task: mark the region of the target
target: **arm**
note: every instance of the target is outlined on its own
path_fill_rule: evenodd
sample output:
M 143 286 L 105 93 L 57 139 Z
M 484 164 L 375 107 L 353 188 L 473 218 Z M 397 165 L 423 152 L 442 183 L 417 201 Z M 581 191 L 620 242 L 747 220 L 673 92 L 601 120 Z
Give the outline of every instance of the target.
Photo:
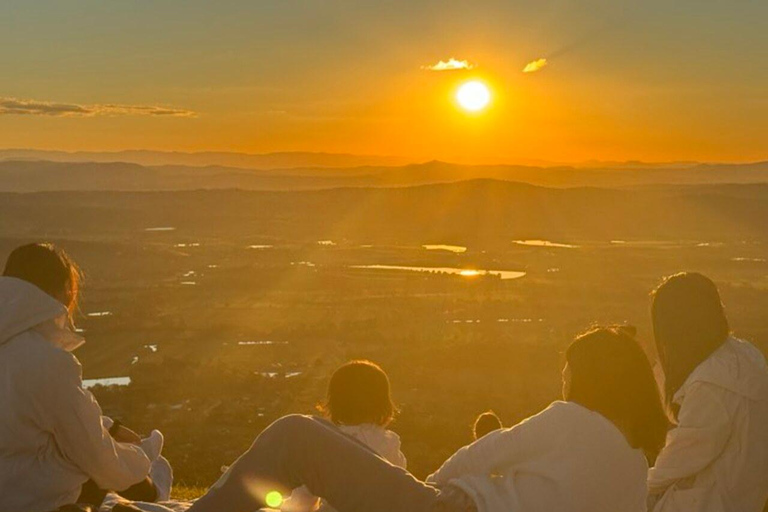
M 678 417 L 678 425 L 668 433 L 666 443 L 654 465 L 649 471 L 649 493 L 660 494 L 677 481 L 694 476 L 705 468 L 720 455 L 731 434 L 731 417 L 733 413 L 733 405 L 729 405 L 726 399 L 727 391 L 708 383 L 697 383 L 691 386 L 684 399 Z
M 42 425 L 52 433 L 57 446 L 63 455 L 80 469 L 102 489 L 122 491 L 145 479 L 149 473 L 150 461 L 138 446 L 116 442 L 102 424 L 101 410 L 91 393 L 83 389 L 79 364 L 72 355 L 63 352 L 42 370 L 47 377 L 38 394 L 49 397 L 39 412 Z
M 529 457 L 536 444 L 529 439 L 528 433 L 535 428 L 536 416 L 511 428 L 499 430 L 490 433 L 458 451 L 445 462 L 440 469 L 428 477 L 427 482 L 442 486 L 463 475 L 472 474 L 490 475 L 517 460 L 523 460 Z

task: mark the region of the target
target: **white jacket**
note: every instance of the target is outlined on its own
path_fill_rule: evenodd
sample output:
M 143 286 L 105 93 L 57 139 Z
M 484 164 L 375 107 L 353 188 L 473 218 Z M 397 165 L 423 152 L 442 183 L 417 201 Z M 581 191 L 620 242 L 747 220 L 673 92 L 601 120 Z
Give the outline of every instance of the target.
M 407 460 L 401 449 L 401 442 L 400 438 L 396 433 L 374 424 L 363 424 L 351 426 L 342 425 L 338 428 L 346 434 L 356 439 L 367 446 L 377 454 L 392 464 L 405 469 L 407 466 Z
M 656 512 L 761 512 L 768 496 L 768 369 L 763 355 L 751 344 L 731 338 L 694 370 L 672 399 L 680 406 L 677 427 L 669 432 L 666 443 L 654 467 L 649 472 L 649 488 L 652 494 L 660 496 L 652 510 Z
M 494 431 L 455 453 L 428 481 L 440 486 L 454 485 L 466 492 L 474 501 L 479 512 L 645 512 L 647 496 L 646 478 L 648 467 L 644 453 L 630 446 L 621 431 L 608 419 L 575 403 L 557 401 L 543 411 L 511 428 Z
M 83 483 L 90 479 L 104 489 L 123 490 L 146 478 L 151 462 L 139 447 L 115 442 L 102 425 L 101 411 L 93 396 L 82 388 L 81 365 L 70 352 L 85 342 L 69 327 L 65 307 L 33 285 L 15 278 L 0 277 L 0 512 L 47 512 L 77 500 Z

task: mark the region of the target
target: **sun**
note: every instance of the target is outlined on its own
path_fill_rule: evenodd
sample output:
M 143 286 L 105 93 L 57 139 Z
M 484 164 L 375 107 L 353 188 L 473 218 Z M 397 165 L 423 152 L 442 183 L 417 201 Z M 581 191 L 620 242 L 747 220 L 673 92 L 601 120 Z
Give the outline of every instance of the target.
M 464 83 L 457 89 L 455 97 L 459 105 L 465 110 L 471 112 L 477 112 L 482 110 L 487 107 L 491 100 L 491 92 L 486 84 L 479 80 L 472 80 Z

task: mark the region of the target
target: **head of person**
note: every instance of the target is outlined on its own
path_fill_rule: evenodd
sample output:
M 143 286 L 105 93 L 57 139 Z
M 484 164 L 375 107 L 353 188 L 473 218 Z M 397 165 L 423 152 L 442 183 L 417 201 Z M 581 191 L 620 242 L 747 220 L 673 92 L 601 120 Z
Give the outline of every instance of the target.
M 632 447 L 643 450 L 651 463 L 664 445 L 668 424 L 651 366 L 645 353 L 634 338 L 634 328 L 622 327 L 596 327 L 576 337 L 566 351 L 566 365 L 564 371 L 564 399 L 581 405 L 600 414 L 614 423 L 625 436 Z
M 501 421 L 497 415 L 492 411 L 487 411 L 478 416 L 473 426 L 473 436 L 475 440 L 479 439 L 492 432 L 503 428 Z
M 382 426 L 386 426 L 393 420 L 397 410 L 392 400 L 389 379 L 386 373 L 375 363 L 364 360 L 357 360 L 346 363 L 334 372 L 329 383 L 326 400 L 320 407 L 333 423 L 340 425 L 350 425 L 372 424 Z
M 45 243 L 34 243 L 21 246 L 13 250 L 8 257 L 2 276 L 17 278 L 29 282 L 60 302 L 66 307 L 71 317 L 76 309 L 81 278 L 81 273 L 78 267 L 70 257 L 61 249 L 51 244 Z
M 719 348 L 728 337 L 730 332 L 725 312 L 717 287 L 710 279 L 699 273 L 679 273 L 668 277 L 653 291 L 651 308 L 653 328 L 657 351 L 664 374 L 664 392 L 667 405 L 671 406 L 673 396 L 677 392 L 694 369 Z

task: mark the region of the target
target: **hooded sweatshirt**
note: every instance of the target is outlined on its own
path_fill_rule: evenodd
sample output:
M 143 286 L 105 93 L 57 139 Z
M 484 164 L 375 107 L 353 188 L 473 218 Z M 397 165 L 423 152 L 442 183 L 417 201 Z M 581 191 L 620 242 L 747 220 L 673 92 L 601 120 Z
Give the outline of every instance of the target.
M 440 486 L 456 486 L 472 498 L 479 512 L 646 512 L 647 491 L 646 480 L 648 465 L 642 450 L 632 448 L 620 430 L 607 418 L 574 402 L 557 401 L 541 412 L 508 429 L 494 431 L 455 453 L 427 481 Z
M 669 432 L 666 443 L 649 475 L 648 481 L 651 494 L 660 497 L 653 508 L 654 512 L 761 512 L 768 496 L 768 368 L 761 352 L 752 345 L 731 337 L 694 370 L 672 399 L 680 406 L 676 428 Z
M 90 479 L 103 489 L 124 490 L 144 479 L 150 470 L 150 461 L 140 447 L 115 442 L 102 424 L 101 410 L 91 393 L 82 388 L 81 366 L 71 352 L 85 341 L 73 332 L 64 306 L 32 284 L 14 278 L 0 277 L 0 512 L 46 512 L 76 501 L 84 483 Z

